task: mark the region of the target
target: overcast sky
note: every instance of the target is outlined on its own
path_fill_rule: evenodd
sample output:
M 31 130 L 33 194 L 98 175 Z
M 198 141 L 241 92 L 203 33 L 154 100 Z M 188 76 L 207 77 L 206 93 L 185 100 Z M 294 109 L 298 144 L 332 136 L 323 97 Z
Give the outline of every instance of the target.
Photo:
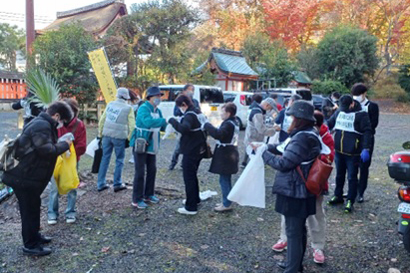
M 45 27 L 49 24 L 56 19 L 56 12 L 65 11 L 89 5 L 95 3 L 103 1 L 101 0 L 34 0 L 35 24 L 35 29 L 41 29 Z M 25 29 L 25 0 L 1 0 L 1 2 L 8 2 L 7 6 L 3 3 L 0 7 L 0 23 L 6 22 L 10 24 L 19 26 L 21 28 Z M 125 5 L 126 3 L 128 10 L 132 3 L 137 3 L 144 2 L 144 0 L 125 0 Z

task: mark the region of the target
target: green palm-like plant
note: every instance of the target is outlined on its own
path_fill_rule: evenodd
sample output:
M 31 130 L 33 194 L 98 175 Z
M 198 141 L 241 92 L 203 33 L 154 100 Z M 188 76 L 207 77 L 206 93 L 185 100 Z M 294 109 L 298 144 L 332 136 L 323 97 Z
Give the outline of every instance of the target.
M 56 80 L 49 74 L 38 68 L 39 69 L 33 69 L 28 72 L 26 76 L 26 84 L 30 91 L 34 96 L 30 97 L 30 100 L 38 105 L 38 106 L 47 108 L 51 103 L 56 101 L 60 99 L 60 88 Z

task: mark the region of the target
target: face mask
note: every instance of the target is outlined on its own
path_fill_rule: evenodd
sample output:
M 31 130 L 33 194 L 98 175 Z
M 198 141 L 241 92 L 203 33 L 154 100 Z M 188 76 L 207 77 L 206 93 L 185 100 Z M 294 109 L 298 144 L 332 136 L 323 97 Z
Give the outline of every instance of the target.
M 185 110 L 183 108 L 179 108 L 179 110 L 182 112 L 180 113 L 185 113 Z
M 61 120 L 59 121 L 58 122 L 57 129 L 59 129 L 63 127 L 64 125 L 64 124 Z
M 361 103 L 362 101 L 363 103 L 364 99 L 362 95 L 358 96 L 353 96 L 353 99 Z
M 153 102 L 155 104 L 153 105 L 159 106 L 161 102 L 161 99 L 159 98 L 155 98 Z

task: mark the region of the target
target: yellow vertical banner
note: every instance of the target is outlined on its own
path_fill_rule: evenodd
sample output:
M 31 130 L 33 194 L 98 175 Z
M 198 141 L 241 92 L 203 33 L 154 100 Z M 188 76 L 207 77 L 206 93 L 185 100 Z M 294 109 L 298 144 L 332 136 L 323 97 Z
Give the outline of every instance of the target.
M 114 100 L 116 95 L 117 86 L 110 67 L 104 48 L 102 48 L 89 52 L 88 53 L 90 61 L 103 95 L 106 102 L 106 104 Z

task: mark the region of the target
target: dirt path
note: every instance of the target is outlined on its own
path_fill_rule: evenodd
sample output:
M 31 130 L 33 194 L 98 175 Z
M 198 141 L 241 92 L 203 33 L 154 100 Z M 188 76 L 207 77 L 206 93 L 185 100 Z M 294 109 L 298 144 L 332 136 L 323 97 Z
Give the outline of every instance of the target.
M 217 214 L 211 210 L 219 200 L 218 196 L 204 203 L 195 217 L 180 216 L 176 212 L 183 197 L 182 172 L 178 169 L 170 173 L 167 169 L 175 140 L 167 140 L 162 143 L 162 149 L 158 159 L 157 189 L 162 202 L 142 212 L 131 208 L 131 190 L 114 194 L 111 190 L 98 194 L 96 188 L 96 178 L 91 176 L 85 177 L 87 185 L 81 189 L 78 204 L 78 222 L 72 225 L 65 224 L 63 216 L 55 227 L 46 224 L 46 208 L 43 208 L 42 232 L 55 238 L 51 246 L 55 251 L 51 256 L 35 259 L 22 256 L 19 218 L 15 208 L 16 204 L 13 198 L 0 206 L 0 272 L 174 272 L 182 273 L 219 272 L 235 273 L 250 272 L 283 272 L 275 268 L 275 262 L 285 255 L 272 253 L 271 246 L 279 237 L 280 216 L 274 212 L 274 196 L 267 194 L 267 206 L 265 210 L 245 207 L 236 207 L 233 213 Z M 327 261 L 321 268 L 312 262 L 310 247 L 305 259 L 305 272 L 364 272 L 369 273 L 386 272 L 393 267 L 404 273 L 410 273 L 410 259 L 403 246 L 396 230 L 398 200 L 396 194 L 397 186 L 388 176 L 386 165 L 389 154 L 400 149 L 401 143 L 410 138 L 410 115 L 382 114 L 376 141 L 377 146 L 371 171 L 370 185 L 366 196 L 368 201 L 361 205 L 357 203 L 355 212 L 350 215 L 344 214 L 341 207 L 326 207 L 328 218 L 328 232 L 326 249 Z M 220 192 L 217 176 L 208 173 L 209 161 L 204 161 L 200 169 L 201 190 L 215 190 Z M 124 172 L 124 181 L 131 183 L 134 174 L 133 165 L 127 163 Z M 267 167 L 266 180 L 268 194 L 275 173 Z M 91 159 L 85 156 L 81 162 L 83 173 L 90 168 Z M 95 130 L 89 129 L 89 140 L 95 135 Z M 59 213 L 63 214 L 65 201 L 64 197 Z

